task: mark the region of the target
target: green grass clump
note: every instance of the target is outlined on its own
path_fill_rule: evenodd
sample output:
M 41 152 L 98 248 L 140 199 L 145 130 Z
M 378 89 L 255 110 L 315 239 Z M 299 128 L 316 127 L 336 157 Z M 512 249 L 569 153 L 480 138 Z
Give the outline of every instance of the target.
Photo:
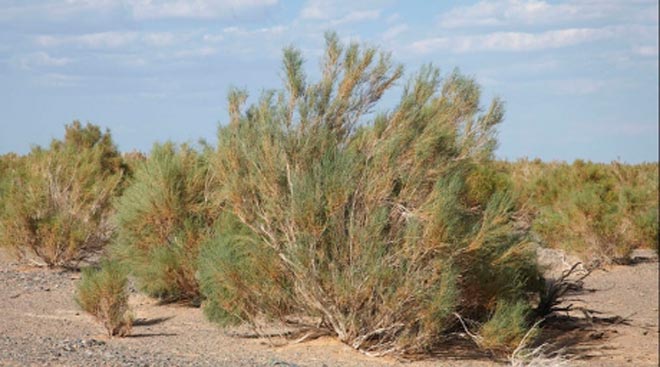
M 627 165 L 616 162 L 608 164 L 586 162 L 578 160 L 571 164 L 555 162 L 550 163 L 522 160 L 506 164 L 519 194 L 519 202 L 530 214 L 532 228 L 544 245 L 588 257 L 599 257 L 605 259 L 626 259 L 635 248 L 655 248 L 658 242 L 658 164 Z
M 58 266 L 75 267 L 82 261 L 96 256 L 110 240 L 113 234 L 113 227 L 110 220 L 112 213 L 112 200 L 120 193 L 125 175 L 125 167 L 109 132 L 102 132 L 99 127 L 88 124 L 84 127 L 77 121 L 67 126 L 64 141 L 53 140 L 48 148 L 34 147 L 30 153 L 23 157 L 10 159 L 10 169 L 5 168 L 0 185 L 2 192 L 2 204 L 0 208 L 0 245 L 8 248 L 20 258 L 40 262 L 50 267 Z
M 400 354 L 422 352 L 441 345 L 445 335 L 458 327 L 454 312 L 479 322 L 487 322 L 501 299 L 513 304 L 527 304 L 530 292 L 538 291 L 538 272 L 524 232 L 515 221 L 516 210 L 509 180 L 494 164 L 491 156 L 496 145 L 495 128 L 503 118 L 503 104 L 495 99 L 485 110 L 480 107 L 480 89 L 473 80 L 454 71 L 443 79 L 436 68 L 427 65 L 406 84 L 399 104 L 386 113 L 371 113 L 377 102 L 401 77 L 403 68 L 393 65 L 388 54 L 354 44 L 342 46 L 334 34 L 328 35 L 320 82 L 308 83 L 300 53 L 291 47 L 284 51 L 284 91 L 266 91 L 255 104 L 244 109 L 247 93 L 233 90 L 229 98 L 230 124 L 221 129 L 213 167 L 221 186 L 217 201 L 251 233 L 249 242 L 230 233 L 218 243 L 214 255 L 203 256 L 204 268 L 220 270 L 202 272 L 209 281 L 204 293 L 218 296 L 214 305 L 230 314 L 254 322 L 261 315 L 284 319 L 289 315 L 310 327 L 331 333 L 350 346 L 371 354 Z M 241 293 L 262 281 L 279 290 Z M 237 259 L 245 268 L 231 269 L 232 259 Z M 213 316 L 226 321 L 221 311 Z
M 213 180 L 204 154 L 184 145 L 179 147 L 171 143 L 155 145 L 146 160 L 134 159 L 135 172 L 134 177 L 117 204 L 117 214 L 118 234 L 112 248 L 112 256 L 127 266 L 136 278 L 142 290 L 165 301 L 199 302 L 199 286 L 196 277 L 199 246 L 208 237 L 220 209 L 212 200 Z
M 119 263 L 106 261 L 101 264 L 100 268 L 84 268 L 81 279 L 77 286 L 76 301 L 83 310 L 89 313 L 102 323 L 110 337 L 117 336 L 126 336 L 130 334 L 132 319 L 128 303 L 129 295 L 127 289 L 127 272 Z
M 531 311 L 529 305 L 524 302 L 511 303 L 507 301 L 498 302 L 493 315 L 487 322 L 483 324 L 479 330 L 479 343 L 481 347 L 494 351 L 505 352 L 510 352 L 516 349 L 527 335 L 529 339 L 529 319 Z

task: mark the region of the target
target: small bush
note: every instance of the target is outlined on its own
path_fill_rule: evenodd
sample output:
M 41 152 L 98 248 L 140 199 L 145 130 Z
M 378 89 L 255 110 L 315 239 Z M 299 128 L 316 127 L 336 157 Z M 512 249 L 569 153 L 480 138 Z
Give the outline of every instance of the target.
M 183 301 L 195 303 L 199 302 L 199 287 L 196 275 L 200 243 L 205 241 L 212 229 L 219 207 L 211 200 L 213 181 L 204 155 L 187 146 L 176 147 L 172 142 L 161 145 L 156 144 L 146 160 L 134 159 L 133 163 L 135 167 L 134 177 L 117 204 L 118 235 L 112 246 L 112 256 L 127 266 L 136 278 L 142 290 L 165 301 Z
M 421 353 L 441 345 L 444 337 L 458 326 L 453 312 L 483 323 L 495 312 L 498 300 L 524 304 L 539 285 L 534 256 L 527 245 L 526 232 L 516 226 L 510 183 L 494 166 L 491 155 L 495 146 L 495 127 L 503 117 L 503 104 L 495 99 L 485 111 L 480 108 L 480 90 L 474 81 L 455 71 L 442 80 L 437 69 L 425 66 L 405 87 L 399 104 L 387 113 L 370 114 L 381 97 L 402 76 L 402 68 L 392 64 L 388 54 L 354 44 L 343 46 L 333 34 L 328 35 L 320 82 L 310 84 L 302 69 L 302 55 L 292 48 L 284 51 L 285 90 L 265 92 L 257 103 L 243 110 L 247 94 L 234 90 L 229 97 L 230 124 L 220 130 L 213 169 L 222 185 L 218 203 L 252 232 L 256 239 L 243 243 L 229 232 L 214 256 L 207 256 L 202 261 L 214 261 L 218 270 L 211 271 L 205 294 L 218 295 L 214 304 L 228 313 L 252 321 L 261 313 L 280 319 L 287 311 L 297 320 L 315 320 L 304 325 L 331 333 L 350 346 L 371 354 Z M 250 292 L 259 282 L 281 288 L 273 292 Z M 226 268 L 234 257 L 246 265 L 244 269 Z M 286 282 L 271 281 L 284 275 Z M 255 253 L 265 259 L 253 259 Z
M 100 269 L 87 268 L 83 269 L 82 277 L 78 285 L 76 300 L 82 309 L 96 318 L 106 329 L 110 337 L 117 336 L 128 336 L 131 330 L 132 320 L 128 303 L 127 281 L 126 272 L 117 262 L 102 262 Z
M 35 147 L 12 168 L 8 177 L 3 180 L 3 202 L 0 212 L 0 244 L 12 250 L 20 258 L 38 260 L 50 267 L 58 266 L 75 267 L 81 261 L 97 255 L 111 239 L 113 228 L 110 221 L 112 210 L 111 202 L 120 192 L 126 169 L 108 131 L 104 133 L 97 127 L 89 124 L 83 127 L 78 121 L 66 126 L 66 133 L 63 141 L 53 140 L 49 148 Z

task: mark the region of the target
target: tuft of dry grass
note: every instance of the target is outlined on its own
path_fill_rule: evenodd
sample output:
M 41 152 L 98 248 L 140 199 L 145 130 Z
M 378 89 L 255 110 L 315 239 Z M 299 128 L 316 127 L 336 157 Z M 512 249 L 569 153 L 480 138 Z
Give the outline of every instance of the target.
M 569 367 L 571 363 L 570 359 L 565 358 L 560 352 L 546 353 L 547 346 L 543 345 L 533 348 L 517 348 L 509 357 L 509 366 L 514 367 Z

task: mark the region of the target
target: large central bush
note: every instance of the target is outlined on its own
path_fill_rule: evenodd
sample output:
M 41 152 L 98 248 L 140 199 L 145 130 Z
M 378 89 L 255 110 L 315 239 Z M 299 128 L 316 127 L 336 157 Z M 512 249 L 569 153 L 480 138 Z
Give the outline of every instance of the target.
M 277 267 L 252 271 L 252 277 L 261 275 L 272 284 L 283 284 L 281 292 L 260 292 L 258 299 L 276 297 L 268 308 L 235 307 L 236 303 L 254 300 L 247 287 L 226 311 L 241 319 L 258 320 L 258 314 L 277 315 L 276 304 L 314 327 L 327 330 L 352 347 L 375 354 L 421 352 L 442 342 L 444 333 L 457 327 L 455 314 L 488 324 L 489 317 L 497 313 L 499 327 L 510 318 L 517 328 L 529 307 L 528 292 L 536 286 L 536 269 L 522 231 L 516 229 L 507 179 L 491 167 L 491 156 L 495 145 L 494 128 L 503 118 L 503 105 L 496 99 L 484 110 L 480 109 L 480 90 L 474 81 L 455 72 L 441 80 L 437 69 L 426 66 L 405 85 L 400 102 L 388 112 L 373 114 L 373 107 L 402 76 L 402 68 L 392 64 L 387 54 L 353 44 L 345 47 L 330 33 L 321 65 L 321 81 L 308 83 L 299 51 L 286 48 L 283 68 L 285 91 L 264 93 L 257 103 L 243 110 L 247 94 L 234 90 L 229 97 L 230 123 L 220 131 L 214 170 L 223 186 L 220 197 L 225 208 L 260 239 L 252 244 L 275 257 Z M 235 276 L 204 278 L 226 290 L 245 279 Z M 207 292 L 212 305 L 222 305 L 222 292 Z M 237 256 L 237 261 L 254 264 L 254 256 Z M 222 251 L 216 251 L 218 264 L 227 263 Z M 515 335 L 505 343 L 515 343 L 522 335 Z M 214 262 L 205 257 L 204 266 L 213 266 Z M 288 282 L 272 282 L 283 275 Z M 521 317 L 503 317 L 508 311 Z M 218 241 L 227 246 L 232 240 Z

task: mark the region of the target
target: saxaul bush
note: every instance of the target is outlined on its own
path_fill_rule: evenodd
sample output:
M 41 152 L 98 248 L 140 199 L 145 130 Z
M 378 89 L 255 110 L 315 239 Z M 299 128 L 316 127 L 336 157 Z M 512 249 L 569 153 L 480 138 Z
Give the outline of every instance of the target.
M 212 199 L 214 184 L 205 153 L 198 151 L 187 145 L 177 146 L 171 143 L 155 144 L 146 159 L 132 159 L 135 170 L 134 177 L 117 203 L 117 236 L 112 246 L 111 257 L 125 264 L 136 278 L 141 289 L 148 294 L 169 302 L 175 301 L 199 303 L 199 286 L 196 277 L 199 248 L 211 231 L 219 211 Z
M 230 124 L 220 129 L 213 167 L 221 186 L 217 200 L 250 234 L 247 242 L 242 234 L 226 233 L 200 265 L 204 274 L 202 287 L 222 312 L 255 325 L 266 315 L 336 336 L 344 343 L 371 355 L 424 353 L 442 345 L 449 333 L 459 328 L 456 315 L 509 331 L 503 343 L 513 345 L 526 333 L 518 316 L 540 286 L 533 253 L 527 245 L 525 229 L 517 226 L 509 180 L 492 163 L 496 129 L 504 114 L 502 102 L 496 99 L 482 110 L 478 84 L 455 71 L 442 78 L 436 68 L 426 65 L 405 84 L 400 101 L 387 112 L 374 112 L 379 99 L 403 76 L 403 67 L 393 64 L 389 54 L 356 44 L 342 45 L 335 34 L 327 34 L 320 81 L 312 84 L 304 73 L 302 55 L 295 48 L 285 48 L 283 61 L 284 91 L 266 91 L 253 106 L 244 107 L 248 94 L 236 89 L 229 94 Z M 243 271 L 251 277 L 238 276 L 239 272 L 207 271 L 208 267 L 222 268 L 233 255 L 226 254 L 234 243 L 241 243 L 245 264 L 255 267 Z M 258 283 L 261 277 L 272 291 L 245 285 Z M 226 289 L 232 290 L 230 303 L 222 301 Z M 255 308 L 250 303 L 255 299 L 260 300 Z M 494 314 L 497 320 L 487 323 Z
M 112 201 L 121 191 L 126 169 L 108 130 L 103 133 L 99 127 L 89 124 L 85 126 L 76 121 L 66 127 L 64 140 L 53 140 L 48 148 L 36 147 L 26 156 L 14 159 L 7 177 L 2 178 L 3 203 L 0 209 L 0 245 L 8 248 L 20 258 L 49 266 L 77 267 L 81 261 L 96 258 L 113 236 L 113 226 L 110 219 L 112 212 Z
M 122 337 L 130 334 L 133 319 L 128 302 L 129 295 L 127 287 L 127 271 L 119 263 L 105 260 L 98 268 L 87 267 L 83 269 L 81 279 L 77 286 L 76 301 L 82 309 L 90 314 L 103 325 L 110 337 L 117 336 Z

